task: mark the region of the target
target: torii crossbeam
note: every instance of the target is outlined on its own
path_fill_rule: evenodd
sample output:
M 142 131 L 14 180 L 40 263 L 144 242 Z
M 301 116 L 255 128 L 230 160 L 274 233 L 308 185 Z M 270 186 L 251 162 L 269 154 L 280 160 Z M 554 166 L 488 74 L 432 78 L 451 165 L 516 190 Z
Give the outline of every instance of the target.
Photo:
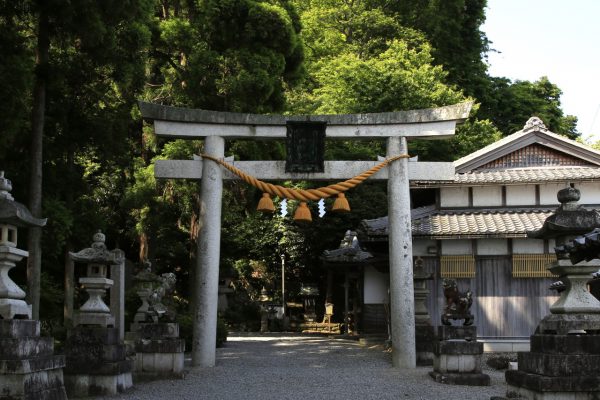
M 155 134 L 163 137 L 193 139 L 205 138 L 204 153 L 217 158 L 224 158 L 224 140 L 238 138 L 285 139 L 287 121 L 327 122 L 326 138 L 353 140 L 380 138 L 387 139 L 387 158 L 407 153 L 407 138 L 445 139 L 454 135 L 456 125 L 467 118 L 472 106 L 471 102 L 430 109 L 382 113 L 335 115 L 300 115 L 292 116 L 233 113 L 171 107 L 139 102 L 142 118 L 154 121 Z M 452 180 L 454 176 L 453 163 L 435 163 L 409 162 L 406 158 L 395 161 L 369 179 L 388 179 L 389 256 L 390 268 L 390 290 L 393 367 L 415 369 L 416 365 L 412 247 L 409 180 Z M 216 332 L 220 246 L 222 190 L 222 179 L 237 179 L 211 160 L 165 160 L 156 162 L 155 173 L 156 178 L 176 178 L 201 179 L 201 200 L 206 208 L 198 241 L 198 252 L 195 278 L 194 319 L 192 362 L 193 366 L 212 367 L 215 363 Z M 285 161 L 246 161 L 233 163 L 239 168 L 261 180 L 329 180 L 348 179 L 373 166 L 375 162 L 353 161 L 325 161 L 323 172 L 305 173 L 285 173 Z

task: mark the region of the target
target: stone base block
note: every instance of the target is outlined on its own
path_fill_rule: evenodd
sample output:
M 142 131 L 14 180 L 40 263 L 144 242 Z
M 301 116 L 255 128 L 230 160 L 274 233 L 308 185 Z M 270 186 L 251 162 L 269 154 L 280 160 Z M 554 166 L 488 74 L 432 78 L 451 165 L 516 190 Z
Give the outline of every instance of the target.
M 551 354 L 528 352 L 530 353 L 518 353 L 518 360 L 519 369 L 525 372 L 547 376 L 555 377 L 560 376 L 596 376 L 600 375 L 600 355 L 580 354 Z
M 167 323 L 131 323 L 131 331 L 134 335 L 136 339 L 154 339 L 177 338 L 179 337 L 179 325 L 176 323 L 165 322 Z
M 125 391 L 133 386 L 132 381 L 132 375 L 130 371 L 122 374 L 110 375 L 99 375 L 83 374 L 65 375 L 65 385 L 69 397 L 83 397 L 105 395 L 114 395 Z
M 45 356 L 52 355 L 54 342 L 52 337 L 41 337 L 4 338 L 0 338 L 0 360 L 18 360 L 26 358 Z
M 481 373 L 481 355 L 468 355 L 446 354 L 441 354 L 439 355 L 435 355 L 433 359 L 433 366 L 434 372 L 449 373 Z
M 481 355 L 483 352 L 483 343 L 481 342 L 460 340 L 444 340 L 446 341 L 435 342 L 433 348 L 433 353 L 437 355 L 444 354 L 469 355 Z
M 432 365 L 433 361 L 433 345 L 435 341 L 435 334 L 433 326 L 429 325 L 418 325 L 418 323 L 415 327 L 415 337 L 416 347 L 417 365 L 421 366 L 425 366 Z
M 596 400 L 600 398 L 598 392 L 537 392 L 526 388 L 518 387 L 514 387 L 509 385 L 507 391 L 506 397 L 502 398 L 508 400 L 512 399 L 523 400 Z
M 106 328 L 115 326 L 115 317 L 108 313 L 103 313 L 79 312 L 73 317 L 73 322 L 74 326 L 100 326 Z
M 10 320 L 0 319 L 0 337 L 5 338 L 37 337 L 41 336 L 40 335 L 40 325 L 39 321 L 33 320 Z
M 54 368 L 56 369 L 41 370 L 25 373 L 4 373 L 0 375 L 0 399 L 54 400 L 66 400 L 67 397 L 63 383 L 63 373 L 62 368 Z
M 23 300 L 16 299 L 12 299 L 0 298 L 0 315 L 3 319 L 7 320 L 11 320 L 17 316 L 24 319 L 31 319 L 32 313 L 31 309 L 31 305 L 29 305 Z
M 551 314 L 545 317 L 539 324 L 536 330 L 535 334 L 567 335 L 571 332 L 578 331 L 585 331 L 588 333 L 592 333 L 600 331 L 600 314 L 589 314 Z
M 534 392 L 552 392 L 556 393 L 563 392 L 568 392 L 595 393 L 598 399 L 600 396 L 600 376 L 546 376 L 527 372 L 520 370 L 509 370 L 505 372 L 505 378 L 508 385 L 512 387 L 528 389 Z
M 178 353 L 136 353 L 134 368 L 134 378 L 145 380 L 151 379 L 170 378 L 184 378 L 184 355 L 183 351 Z
M 490 378 L 488 375 L 481 373 L 445 373 L 434 371 L 429 373 L 432 378 L 437 382 L 447 384 L 459 385 L 478 386 L 490 386 Z
M 442 325 L 437 327 L 437 340 L 441 341 L 446 340 L 451 340 L 460 339 L 469 341 L 476 340 L 477 336 L 477 330 L 476 326 L 450 326 Z
M 589 334 L 581 335 L 567 335 L 545 334 L 535 334 L 530 337 L 531 348 L 530 352 L 573 355 L 576 354 L 589 354 L 600 355 L 600 335 L 593 335 Z

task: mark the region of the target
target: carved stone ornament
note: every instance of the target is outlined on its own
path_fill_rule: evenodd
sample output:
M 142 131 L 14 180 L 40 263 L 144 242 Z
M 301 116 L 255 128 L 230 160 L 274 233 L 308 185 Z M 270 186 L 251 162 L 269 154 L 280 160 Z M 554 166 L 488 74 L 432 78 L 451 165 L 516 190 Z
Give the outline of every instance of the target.
M 107 250 L 105 243 L 105 235 L 100 231 L 99 231 L 93 235 L 93 242 L 90 248 L 86 248 L 76 253 L 70 253 L 71 258 L 76 262 L 91 264 L 89 263 L 109 265 L 119 265 L 122 261 L 122 252 L 111 251 Z
M 451 325 L 450 320 L 464 320 L 463 326 L 468 326 L 472 325 L 474 321 L 474 317 L 471 313 L 470 310 L 473 300 L 472 292 L 469 290 L 463 293 L 458 290 L 458 286 L 456 281 L 452 279 L 443 279 L 443 286 L 444 294 L 446 301 L 446 305 L 443 313 L 441 317 L 441 320 L 444 325 Z
M 544 123 L 543 122 L 539 117 L 533 116 L 526 123 L 523 130 L 531 130 L 546 131 L 548 130 Z

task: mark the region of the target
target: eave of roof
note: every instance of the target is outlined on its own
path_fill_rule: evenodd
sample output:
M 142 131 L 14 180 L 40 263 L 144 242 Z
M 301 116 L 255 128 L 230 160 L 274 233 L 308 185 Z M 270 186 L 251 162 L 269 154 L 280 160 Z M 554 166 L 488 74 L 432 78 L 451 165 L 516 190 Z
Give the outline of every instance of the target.
M 412 237 L 436 239 L 487 238 L 514 238 L 527 237 L 527 232 L 541 228 L 545 220 L 555 212 L 555 208 L 524 208 L 520 209 L 442 210 L 433 211 L 428 215 L 423 215 L 412 220 Z M 361 222 L 361 241 L 368 242 L 387 241 L 387 217 L 379 219 L 371 220 Z
M 549 131 L 538 118 L 533 117 L 527 123 L 523 129 L 453 162 L 458 173 L 468 172 L 478 167 L 516 150 L 535 143 L 569 154 L 582 159 L 592 164 L 600 165 L 600 152 L 588 146 Z
M 456 173 L 453 181 L 411 181 L 411 187 L 416 188 L 462 186 L 495 185 L 499 184 L 510 185 L 540 183 L 562 183 L 592 181 L 600 181 L 600 167 L 576 166 L 558 166 L 556 167 L 541 167 L 519 168 L 496 170 L 482 170 L 464 173 Z

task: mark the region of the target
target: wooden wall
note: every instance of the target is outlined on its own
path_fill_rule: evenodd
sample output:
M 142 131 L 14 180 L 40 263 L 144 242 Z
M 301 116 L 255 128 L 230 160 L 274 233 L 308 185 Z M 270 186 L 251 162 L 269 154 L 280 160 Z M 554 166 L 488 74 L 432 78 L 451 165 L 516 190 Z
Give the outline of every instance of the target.
M 528 338 L 534 331 L 540 320 L 549 313 L 549 306 L 555 302 L 558 298 L 553 291 L 547 289 L 554 280 L 550 278 L 511 278 L 511 261 L 509 256 L 482 256 L 476 258 L 476 277 L 469 279 L 456 279 L 461 292 L 470 288 L 474 295 L 474 302 L 471 310 L 475 317 L 475 324 L 478 328 L 478 335 L 484 337 L 517 337 Z M 423 258 L 426 271 L 434 273 L 434 279 L 428 282 L 430 293 L 428 304 L 428 308 L 431 315 L 433 326 L 441 324 L 440 313 L 445 303 L 442 287 L 442 279 L 439 275 L 439 260 L 436 256 Z

